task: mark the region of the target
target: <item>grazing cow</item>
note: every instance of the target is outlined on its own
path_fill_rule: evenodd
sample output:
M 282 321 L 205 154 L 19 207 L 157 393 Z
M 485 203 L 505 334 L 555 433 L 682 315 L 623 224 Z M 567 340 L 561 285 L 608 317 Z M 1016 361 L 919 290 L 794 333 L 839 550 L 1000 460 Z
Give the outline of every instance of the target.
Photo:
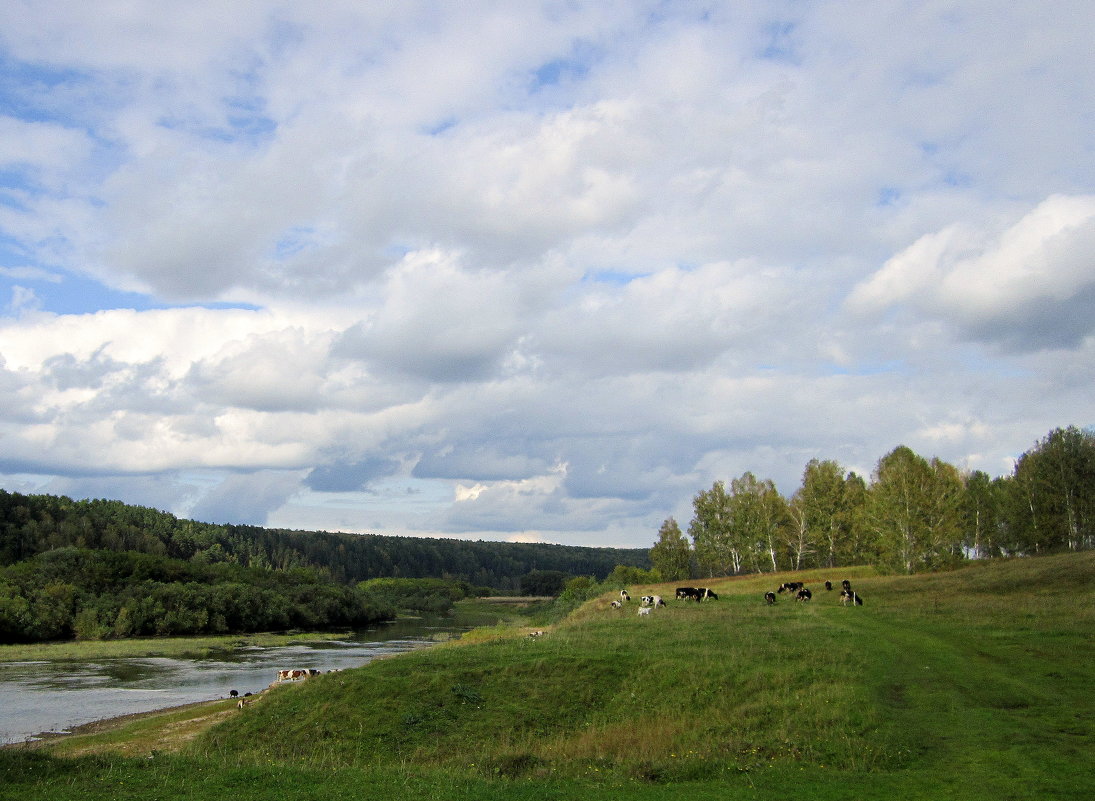
M 641 606 L 654 606 L 654 596 L 646 595 L 642 596 L 640 602 Z
M 776 594 L 771 591 L 767 591 L 764 595 L 765 600 L 768 605 L 773 605 L 776 601 Z
M 620 590 L 620 598 L 622 602 L 630 601 L 630 597 L 629 593 L 625 590 Z
M 824 583 L 826 591 L 830 591 L 833 589 L 831 581 L 827 580 Z
M 713 600 L 718 600 L 718 595 L 713 591 L 708 588 L 700 588 L 700 595 L 697 599 L 698 601 L 705 598 L 709 598 Z
M 537 637 L 544 636 L 545 632 L 542 630 L 537 630 L 529 633 L 528 636 L 531 637 Z
M 231 690 L 229 694 L 231 698 L 237 698 L 239 694 L 237 690 Z
M 810 590 L 804 587 L 800 589 L 796 597 L 796 600 L 801 601 L 808 601 L 812 598 L 812 594 Z
M 618 609 L 622 608 L 622 604 L 621 601 L 617 600 L 613 600 L 610 605 L 613 609 Z
M 645 616 L 650 614 L 652 610 L 652 607 L 642 607 L 638 609 L 638 614 L 641 616 Z
M 279 670 L 277 676 L 277 681 L 295 681 L 299 679 L 306 679 L 311 675 L 315 675 L 319 671 L 311 671 L 307 669 L 288 669 L 284 670 Z
M 699 601 L 700 599 L 700 590 L 693 587 L 678 587 L 676 590 L 676 599 L 689 599 Z
M 847 589 L 841 592 L 841 601 L 842 605 L 846 605 L 851 602 L 854 605 L 863 605 L 863 600 L 857 593 L 849 589 Z
M 851 586 L 849 580 L 845 579 L 846 580 L 842 580 L 842 586 L 843 590 L 847 592 L 851 592 Z
M 805 587 L 804 582 L 787 582 L 780 585 L 777 591 L 781 593 L 786 591 L 790 593 L 796 593 Z
M 666 606 L 665 602 L 660 595 L 651 596 L 651 606 L 655 607 L 662 606 Z

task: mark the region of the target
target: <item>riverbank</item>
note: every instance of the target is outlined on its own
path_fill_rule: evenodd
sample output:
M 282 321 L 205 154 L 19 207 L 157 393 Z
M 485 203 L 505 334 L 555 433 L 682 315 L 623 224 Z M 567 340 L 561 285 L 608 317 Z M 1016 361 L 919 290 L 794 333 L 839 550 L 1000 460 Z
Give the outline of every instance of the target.
M 41 643 L 0 645 L 0 663 L 60 660 L 91 660 L 116 658 L 176 657 L 205 656 L 256 647 L 264 648 L 279 647 L 307 642 L 347 640 L 353 638 L 357 632 L 341 631 L 265 633 L 185 637 L 153 637 L 104 640 L 76 640 Z M 550 597 L 527 596 L 497 596 L 466 599 L 456 603 L 451 618 L 453 625 L 473 627 L 518 624 L 532 612 L 552 602 Z M 375 628 L 379 630 L 409 620 L 421 619 L 421 616 L 402 614 L 393 620 L 378 624 Z
M 204 656 L 255 647 L 268 648 L 322 640 L 347 640 L 354 634 L 350 631 L 332 632 L 265 633 L 194 637 L 159 637 L 110 640 L 79 640 L 43 643 L 0 645 L 0 663 L 13 662 L 30 662 L 56 660 L 91 660 L 115 658 L 176 657 Z
M 0 688 L 0 707 L 6 711 L 0 730 L 0 745 L 39 749 L 50 744 L 52 753 L 68 753 L 74 746 L 51 747 L 62 740 L 105 743 L 104 750 L 115 750 L 109 743 L 129 740 L 154 742 L 148 749 L 164 750 L 155 740 L 175 741 L 179 729 L 196 730 L 200 723 L 188 719 L 196 715 L 206 727 L 216 722 L 201 708 L 225 702 L 232 690 L 251 695 L 254 702 L 274 678 L 277 669 L 299 666 L 328 670 L 349 668 L 401 653 L 419 643 L 435 644 L 471 634 L 474 640 L 523 624 L 528 609 L 546 600 L 541 598 L 500 598 L 463 601 L 451 616 L 441 618 L 401 615 L 397 620 L 366 632 L 267 634 L 208 637 L 149 638 L 101 642 L 86 641 L 0 647 L 0 658 L 7 666 Z M 101 736 L 139 722 L 138 731 L 156 728 L 155 717 L 169 716 L 161 731 L 146 734 Z M 263 662 L 262 672 L 240 675 L 240 671 Z M 202 689 L 191 691 L 195 682 L 204 682 Z M 88 690 L 73 692 L 77 684 Z M 234 711 L 236 702 L 231 700 L 229 712 Z M 82 745 L 74 753 L 85 753 Z
M 2 750 L 49 750 L 53 756 L 77 757 L 110 751 L 127 756 L 133 756 L 145 752 L 174 752 L 212 725 L 228 717 L 239 703 L 233 699 L 197 702 L 98 720 L 75 726 L 63 732 L 41 732 L 28 741 L 0 744 Z M 155 743 L 155 748 L 147 747 L 145 743 Z

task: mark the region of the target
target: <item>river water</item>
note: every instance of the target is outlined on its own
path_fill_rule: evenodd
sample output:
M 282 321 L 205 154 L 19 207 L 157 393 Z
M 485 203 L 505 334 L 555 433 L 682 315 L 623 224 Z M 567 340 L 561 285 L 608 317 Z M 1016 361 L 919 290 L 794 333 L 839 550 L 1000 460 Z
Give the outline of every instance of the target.
M 359 667 L 378 657 L 424 647 L 451 636 L 457 636 L 468 628 L 443 619 L 402 620 L 357 633 L 351 639 L 321 640 L 278 647 L 251 647 L 206 658 L 159 657 L 102 659 L 95 661 L 66 660 L 0 663 L 0 742 L 5 744 L 34 739 L 37 734 L 69 731 L 76 726 L 107 718 L 192 703 L 225 698 L 235 689 L 240 696 L 265 690 L 276 678 L 278 669 L 311 668 L 323 671 Z

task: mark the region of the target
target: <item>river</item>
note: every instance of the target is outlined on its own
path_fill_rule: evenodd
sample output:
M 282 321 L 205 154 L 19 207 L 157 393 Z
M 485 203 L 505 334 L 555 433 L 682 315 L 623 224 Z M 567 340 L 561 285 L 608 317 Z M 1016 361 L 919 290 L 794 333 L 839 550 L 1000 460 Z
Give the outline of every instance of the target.
M 277 647 L 250 647 L 206 658 L 158 657 L 101 659 L 94 661 L 56 660 L 0 663 L 0 744 L 22 742 L 42 733 L 64 733 L 79 725 L 118 716 L 228 697 L 233 689 L 240 695 L 265 690 L 275 679 L 279 668 L 311 668 L 324 671 L 362 666 L 375 658 L 423 647 L 471 628 L 446 619 L 400 620 L 357 633 L 349 639 L 322 640 Z

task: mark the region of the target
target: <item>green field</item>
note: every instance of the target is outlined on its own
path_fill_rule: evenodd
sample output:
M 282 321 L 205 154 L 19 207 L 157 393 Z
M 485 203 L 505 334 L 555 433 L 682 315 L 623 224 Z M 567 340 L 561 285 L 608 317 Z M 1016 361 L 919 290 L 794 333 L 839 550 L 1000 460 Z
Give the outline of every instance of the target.
M 701 604 L 672 600 L 672 587 L 628 587 L 634 597 L 650 589 L 670 597 L 669 608 L 640 619 L 634 601 L 623 612 L 610 609 L 608 596 L 590 602 L 539 638 L 499 626 L 474 641 L 446 644 L 268 692 L 243 711 L 222 704 L 203 713 L 217 725 L 196 726 L 193 739 L 169 736 L 186 721 L 145 719 L 111 732 L 59 740 L 44 748 L 0 751 L 0 797 L 18 799 L 359 799 L 391 797 L 464 799 L 772 799 L 776 798 L 1011 799 L 1078 798 L 1095 788 L 1095 552 L 976 564 L 955 572 L 907 577 L 879 576 L 867 568 L 709 580 L 721 599 Z M 806 580 L 815 593 L 812 602 L 764 604 L 763 592 L 791 579 Z M 844 607 L 820 585 L 848 577 L 866 601 L 863 607 Z

